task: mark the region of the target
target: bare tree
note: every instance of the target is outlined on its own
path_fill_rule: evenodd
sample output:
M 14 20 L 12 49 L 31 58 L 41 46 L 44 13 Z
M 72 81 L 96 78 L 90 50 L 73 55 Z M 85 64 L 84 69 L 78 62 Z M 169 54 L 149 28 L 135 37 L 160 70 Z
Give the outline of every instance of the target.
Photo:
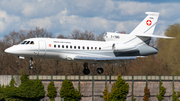
M 104 41 L 104 38 L 105 32 L 102 33 L 98 36 L 96 36 L 96 40 L 99 41 Z
M 89 31 L 85 30 L 84 32 L 79 31 L 81 30 L 76 29 L 72 31 L 74 32 L 70 34 L 72 35 L 68 37 L 72 39 L 88 40 L 95 40 L 95 36 L 93 32 L 94 31 Z
M 68 38 L 62 35 L 58 35 L 57 38 L 66 39 Z

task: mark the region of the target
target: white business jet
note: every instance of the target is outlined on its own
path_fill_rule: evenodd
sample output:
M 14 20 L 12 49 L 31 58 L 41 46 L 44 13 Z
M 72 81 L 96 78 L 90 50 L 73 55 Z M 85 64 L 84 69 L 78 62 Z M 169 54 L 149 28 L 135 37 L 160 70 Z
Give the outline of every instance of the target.
M 91 72 L 88 68 L 88 63 L 98 63 L 100 66 L 97 70 L 98 75 L 103 73 L 103 63 L 112 63 L 120 61 L 124 61 L 128 60 L 135 59 L 138 57 L 150 55 L 158 53 L 158 51 L 156 48 L 149 46 L 150 41 L 151 37 L 162 38 L 172 38 L 165 36 L 153 35 L 154 30 L 158 19 L 159 13 L 155 12 L 146 12 L 147 16 L 130 34 L 121 34 L 117 33 L 107 32 L 104 36 L 105 41 L 99 41 L 77 40 L 70 39 L 48 38 L 34 38 L 26 39 L 19 44 L 6 49 L 5 52 L 11 54 L 15 55 L 22 59 L 26 57 L 30 57 L 30 64 L 29 68 L 33 70 L 33 63 L 32 65 L 33 58 L 37 58 L 56 59 L 68 61 L 83 62 L 84 64 L 84 68 L 83 73 L 87 75 Z

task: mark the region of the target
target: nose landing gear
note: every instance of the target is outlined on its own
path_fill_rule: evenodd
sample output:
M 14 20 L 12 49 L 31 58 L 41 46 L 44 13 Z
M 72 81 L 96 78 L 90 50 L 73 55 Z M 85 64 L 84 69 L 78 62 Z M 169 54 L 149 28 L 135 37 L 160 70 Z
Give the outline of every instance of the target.
M 33 69 L 33 59 L 31 57 L 29 60 L 30 64 L 29 69 Z

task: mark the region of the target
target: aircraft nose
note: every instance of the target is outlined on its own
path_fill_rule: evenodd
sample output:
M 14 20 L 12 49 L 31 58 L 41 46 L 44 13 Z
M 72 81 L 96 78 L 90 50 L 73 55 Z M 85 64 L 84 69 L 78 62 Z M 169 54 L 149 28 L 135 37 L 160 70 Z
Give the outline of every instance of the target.
M 3 51 L 6 53 L 14 55 L 21 55 L 22 54 L 21 47 L 18 46 L 20 45 L 13 45 L 13 46 L 8 48 L 5 50 Z
M 15 45 L 11 47 L 10 47 L 3 51 L 6 53 L 10 54 L 14 54 L 15 55 L 20 53 L 20 48 Z
M 12 47 L 8 48 L 3 52 L 11 54 L 13 53 Z

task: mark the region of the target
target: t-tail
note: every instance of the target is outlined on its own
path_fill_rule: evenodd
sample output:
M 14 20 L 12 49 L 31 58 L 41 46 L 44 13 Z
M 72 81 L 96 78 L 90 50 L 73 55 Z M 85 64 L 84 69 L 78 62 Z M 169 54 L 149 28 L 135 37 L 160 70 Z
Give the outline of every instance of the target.
M 145 44 L 149 45 L 151 38 L 151 37 L 160 38 L 173 38 L 171 37 L 164 36 L 158 35 L 153 35 L 156 25 L 158 20 L 159 14 L 158 12 L 148 12 L 144 13 L 148 15 L 147 16 L 133 31 L 129 34 L 137 37 L 138 37 L 135 41 L 135 43 L 141 45 L 139 44 L 147 43 Z
M 140 54 L 142 56 L 144 56 L 158 53 L 158 50 L 156 48 L 152 47 L 149 46 L 149 45 L 151 38 L 151 37 L 160 38 L 173 38 L 171 37 L 157 35 L 153 35 L 155 27 L 156 26 L 159 15 L 159 13 L 155 12 L 146 12 L 146 13 L 148 16 L 133 30 L 130 34 L 130 35 L 135 36 L 137 37 L 135 38 L 134 39 L 133 44 L 137 46 Z
M 159 35 L 153 35 L 154 31 L 156 25 L 158 20 L 159 14 L 158 12 L 146 12 L 145 14 L 149 15 L 130 33 L 130 35 L 134 35 L 141 39 L 143 41 L 147 43 L 149 43 L 148 39 L 151 39 L 151 37 L 160 38 L 172 38 L 174 37 L 170 37 Z
M 145 43 L 148 45 L 149 45 L 151 38 L 151 37 L 160 38 L 172 38 L 174 37 L 170 37 L 158 35 L 153 35 L 156 25 L 158 20 L 159 14 L 158 12 L 147 12 L 144 14 L 147 14 L 147 17 L 133 30 L 130 34 L 126 35 L 111 32 L 107 32 L 104 37 L 105 41 L 120 41 L 121 39 L 121 43 L 123 41 L 126 45 L 126 43 L 130 43 L 130 42 L 134 44 L 139 45 Z
M 145 14 L 149 15 L 134 29 L 130 34 L 133 35 L 152 35 L 154 31 L 156 25 L 159 15 L 159 13 L 155 12 L 146 12 Z

